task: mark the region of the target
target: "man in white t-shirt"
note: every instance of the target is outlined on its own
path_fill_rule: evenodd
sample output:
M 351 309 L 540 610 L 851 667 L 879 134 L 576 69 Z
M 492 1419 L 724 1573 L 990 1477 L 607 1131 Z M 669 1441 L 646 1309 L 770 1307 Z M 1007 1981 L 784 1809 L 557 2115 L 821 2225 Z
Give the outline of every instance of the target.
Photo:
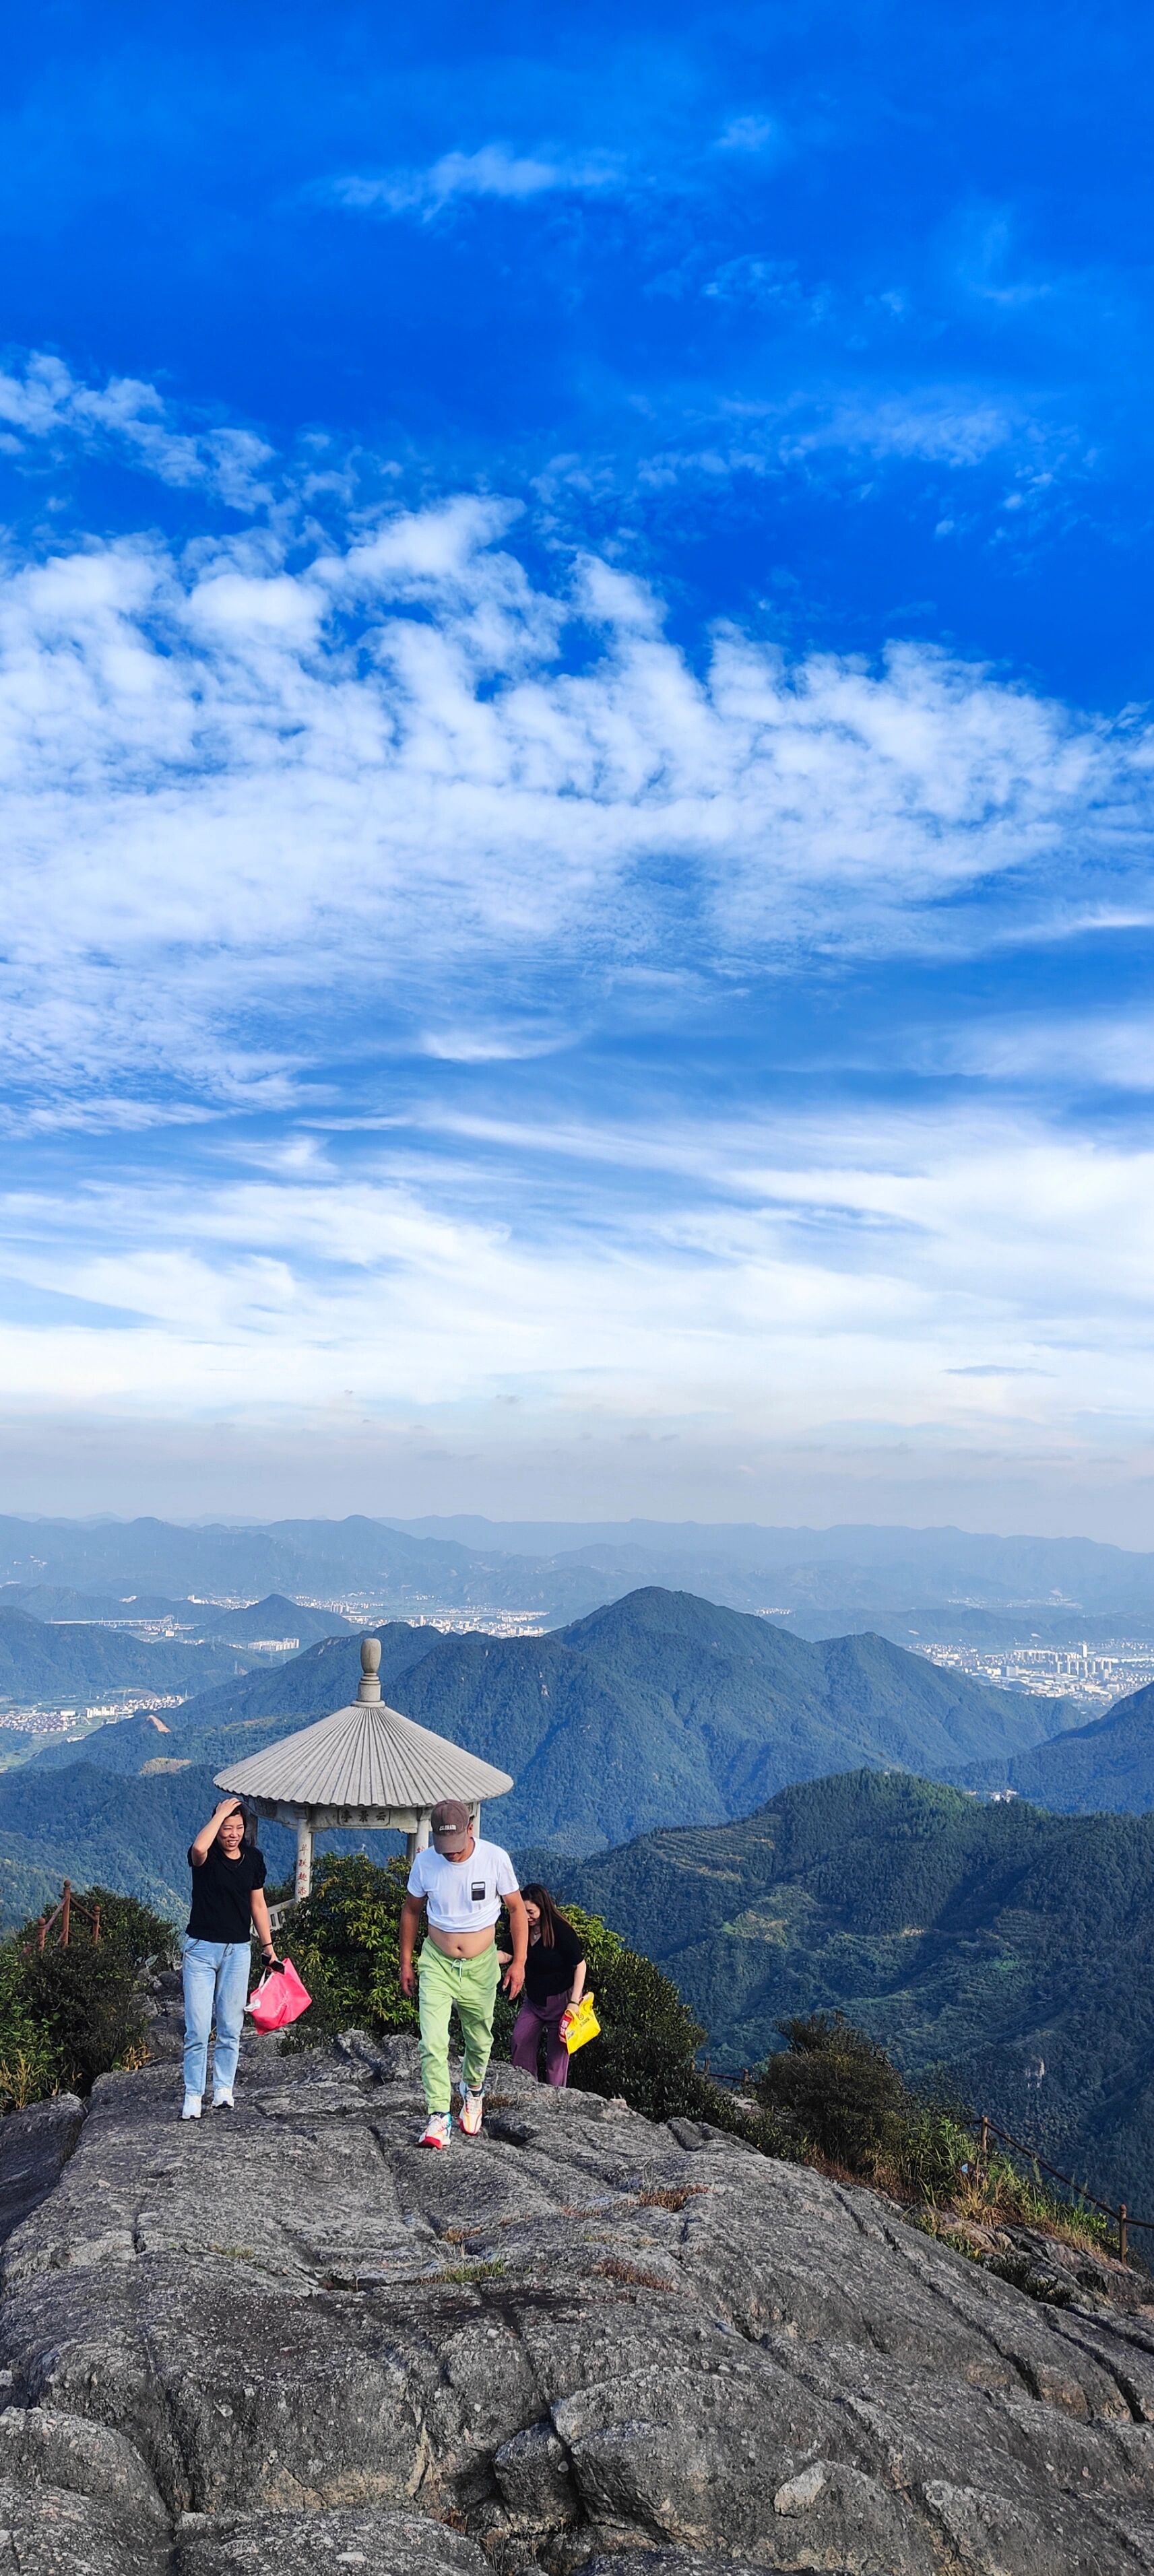
M 459 2125 L 464 2135 L 477 2136 L 482 2123 L 484 2080 L 491 2052 L 493 2015 L 498 1981 L 513 1998 L 522 1990 L 529 1925 L 510 1857 L 501 1847 L 475 1838 L 466 1805 L 450 1799 L 432 1810 L 430 1846 L 416 1855 L 408 1880 L 399 1936 L 401 1989 L 410 1997 L 419 1986 L 420 2051 L 428 2118 L 420 2143 L 435 2148 L 448 2147 L 452 2126 L 448 2049 L 451 2012 L 456 2005 L 465 2044 Z M 508 1912 L 513 1956 L 501 1981 L 494 1932 L 503 1903 Z M 412 1949 L 427 1902 L 429 1930 L 416 1965 Z

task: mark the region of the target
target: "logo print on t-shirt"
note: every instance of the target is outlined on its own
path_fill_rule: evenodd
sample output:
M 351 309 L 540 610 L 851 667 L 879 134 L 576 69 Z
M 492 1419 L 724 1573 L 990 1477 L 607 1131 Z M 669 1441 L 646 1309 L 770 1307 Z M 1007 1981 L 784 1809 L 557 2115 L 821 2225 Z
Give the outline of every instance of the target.
M 487 1891 L 485 1879 L 473 1881 L 471 1885 L 471 1902 L 477 1904 L 485 1901 Z

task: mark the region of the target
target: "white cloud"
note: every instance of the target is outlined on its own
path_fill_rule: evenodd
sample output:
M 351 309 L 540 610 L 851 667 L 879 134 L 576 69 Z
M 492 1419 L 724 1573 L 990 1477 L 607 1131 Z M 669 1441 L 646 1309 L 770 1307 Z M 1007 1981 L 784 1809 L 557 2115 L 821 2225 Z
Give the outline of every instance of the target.
M 139 468 L 174 486 L 197 487 L 212 492 L 229 506 L 246 513 L 270 501 L 272 493 L 263 477 L 274 451 L 250 431 L 227 427 L 190 432 L 175 425 L 169 410 L 153 386 L 133 379 L 112 378 L 102 390 L 79 381 L 59 359 L 39 352 L 31 357 L 22 374 L 0 373 L 0 416 L 7 452 L 16 457 L 47 445 L 115 450 Z
M 718 149 L 760 155 L 779 140 L 779 129 L 773 120 L 767 116 L 747 113 L 732 119 L 718 138 Z
M 177 554 L 152 538 L 83 546 L 8 571 L 0 584 L 0 770 L 7 806 L 6 1007 L 10 1064 L 55 1097 L 175 1078 L 183 1096 L 284 1095 L 302 1039 L 279 1034 L 345 981 L 358 954 L 398 963 L 406 995 L 447 976 L 439 1016 L 459 1035 L 471 1015 L 453 978 L 469 978 L 482 1032 L 495 1020 L 486 978 L 509 967 L 546 983 L 546 1016 L 555 1023 L 567 972 L 680 970 L 689 921 L 698 972 L 774 964 L 799 946 L 875 951 L 976 945 L 1083 911 L 1108 865 L 1114 902 L 1148 897 L 1148 745 L 917 644 L 895 645 L 881 665 L 820 653 L 793 665 L 737 628 L 719 630 L 699 670 L 665 636 L 654 594 L 618 568 L 587 560 L 551 592 L 535 586 L 507 542 L 517 514 L 508 504 L 468 496 L 384 524 L 294 569 L 273 541 Z M 559 646 L 583 627 L 580 668 L 567 667 Z
M 607 156 L 580 158 L 515 153 L 501 143 L 490 143 L 471 153 L 451 151 L 425 169 L 403 168 L 376 175 L 349 173 L 325 183 L 323 195 L 351 211 L 384 214 L 420 213 L 427 219 L 458 199 L 492 198 L 521 203 L 552 193 L 584 193 L 600 191 L 612 186 L 619 176 L 617 165 Z
M 718 1444 L 893 1430 L 1001 1448 L 1125 1434 L 1154 1406 L 1146 1320 L 1154 1231 L 1154 1156 L 1064 1140 L 1036 1121 L 891 1116 L 877 1121 L 698 1127 L 678 1138 L 605 1128 L 595 1140 L 604 1169 L 650 1170 L 656 1189 L 608 1196 L 597 1222 L 543 1217 L 538 1174 L 569 1142 L 540 1129 L 533 1170 L 491 1162 L 470 1193 L 455 1166 L 414 1181 L 399 1148 L 366 1154 L 354 1173 L 317 1156 L 191 1183 L 152 1178 L 4 1201 L 5 1279 L 79 1303 L 92 1320 L 0 1327 L 0 1379 L 29 1408 L 71 1404 L 79 1415 L 315 1415 L 356 1385 L 359 1406 L 385 1419 L 413 1400 L 459 1413 L 517 1393 L 537 1423 L 706 1430 Z M 671 1141 L 681 1149 L 676 1186 L 668 1164 Z
M 836 407 L 826 419 L 783 438 L 782 455 L 796 459 L 828 449 L 856 449 L 880 458 L 923 459 L 957 468 L 977 465 L 1014 438 L 1018 426 L 1005 407 L 965 388 L 922 388 L 916 396 L 846 403 Z

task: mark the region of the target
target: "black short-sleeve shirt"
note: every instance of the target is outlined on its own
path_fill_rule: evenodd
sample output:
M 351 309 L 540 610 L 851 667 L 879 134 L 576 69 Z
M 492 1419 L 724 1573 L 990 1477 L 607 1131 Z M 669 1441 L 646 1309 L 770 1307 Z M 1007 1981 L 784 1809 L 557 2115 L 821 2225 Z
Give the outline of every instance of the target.
M 217 1843 L 212 1844 L 202 1865 L 192 1867 L 192 1895 L 188 1937 L 210 1941 L 230 1943 L 249 1940 L 252 1930 L 250 1899 L 253 1890 L 264 1887 L 267 1872 L 264 1857 L 256 1847 L 245 1847 L 234 1861 L 228 1858 Z M 192 1866 L 191 1846 L 188 1858 Z
M 554 1946 L 547 1946 L 540 1940 L 530 1940 L 527 1952 L 524 1992 L 531 2003 L 541 2004 L 569 1989 L 577 1966 L 585 1954 L 579 1938 L 570 1926 L 558 1922 Z

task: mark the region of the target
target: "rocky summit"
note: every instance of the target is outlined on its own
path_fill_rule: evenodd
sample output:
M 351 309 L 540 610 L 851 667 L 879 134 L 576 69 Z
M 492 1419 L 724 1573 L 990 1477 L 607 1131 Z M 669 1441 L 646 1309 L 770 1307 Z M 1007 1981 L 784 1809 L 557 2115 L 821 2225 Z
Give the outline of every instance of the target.
M 88 2107 L 60 2101 L 12 2117 L 0 2128 L 0 2220 L 8 2230 L 0 2302 L 0 2565 L 33 2576 L 496 2576 L 739 2576 L 755 2569 L 842 2571 L 850 2576 L 1107 2576 L 1154 2567 L 1154 2307 L 1112 2308 L 1074 2277 L 1072 2305 L 1043 2305 L 924 2235 L 869 2192 L 771 2161 L 693 2121 L 655 2125 L 599 2096 L 551 2093 L 505 2067 L 493 2069 L 484 2137 L 422 2152 L 415 2045 L 348 2034 L 330 2047 L 282 2056 L 274 2039 L 246 2046 L 235 2111 L 179 2124 L 179 2069 L 166 2063 L 100 2080 Z

